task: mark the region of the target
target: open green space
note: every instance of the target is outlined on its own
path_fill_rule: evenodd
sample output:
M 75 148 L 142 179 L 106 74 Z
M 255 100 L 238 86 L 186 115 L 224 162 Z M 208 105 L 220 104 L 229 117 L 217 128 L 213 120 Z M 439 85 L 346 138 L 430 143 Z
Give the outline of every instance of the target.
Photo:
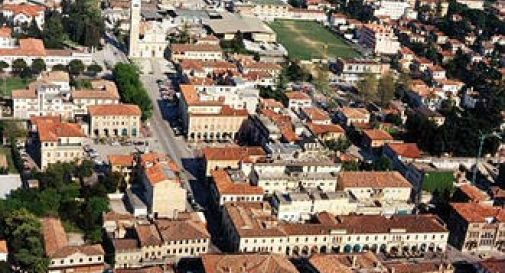
M 423 185 L 423 189 L 433 194 L 436 190 L 440 194 L 446 191 L 452 192 L 454 188 L 454 175 L 452 171 L 446 171 L 442 172 L 427 172 L 425 175 Z
M 30 79 L 23 79 L 19 77 L 15 76 L 16 77 L 9 77 L 4 79 L 0 79 L 0 95 L 5 96 L 10 96 L 12 91 L 12 90 L 19 89 L 25 89 L 28 85 L 28 84 L 34 80 Z
M 290 58 L 298 60 L 325 59 L 330 58 L 348 58 L 359 57 L 360 53 L 345 42 L 344 40 L 314 21 L 282 20 L 276 20 L 269 25 L 277 33 L 277 41 L 284 45 L 288 51 Z

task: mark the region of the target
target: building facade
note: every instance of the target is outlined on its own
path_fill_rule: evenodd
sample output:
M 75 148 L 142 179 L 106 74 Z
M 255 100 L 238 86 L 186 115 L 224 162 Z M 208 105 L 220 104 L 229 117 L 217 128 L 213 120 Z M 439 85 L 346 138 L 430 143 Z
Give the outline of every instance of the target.
M 115 104 L 111 105 L 97 105 L 89 106 L 88 109 L 90 120 L 90 130 L 89 135 L 93 137 L 138 137 L 140 132 L 141 118 L 141 110 L 137 105 L 129 104 Z

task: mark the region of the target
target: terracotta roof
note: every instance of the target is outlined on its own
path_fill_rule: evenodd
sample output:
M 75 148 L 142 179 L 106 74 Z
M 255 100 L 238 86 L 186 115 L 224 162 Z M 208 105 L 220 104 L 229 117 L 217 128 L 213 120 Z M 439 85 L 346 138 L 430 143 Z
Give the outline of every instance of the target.
M 145 169 L 144 171 L 151 185 L 153 186 L 160 182 L 168 180 L 174 182 L 179 183 L 178 171 L 179 170 L 175 169 L 173 165 L 166 162 L 159 162 Z
M 217 190 L 220 195 L 263 195 L 264 191 L 261 187 L 255 186 L 250 185 L 247 180 L 245 181 L 241 181 L 235 182 L 232 178 L 227 170 L 223 169 L 217 169 L 210 172 Z
M 148 246 L 157 246 L 162 244 L 162 240 L 155 225 L 153 224 L 140 224 L 142 225 L 137 225 L 135 228 L 136 233 L 141 247 Z
M 486 222 L 486 219 L 495 219 L 501 222 L 505 222 L 505 209 L 499 207 L 495 207 L 490 205 L 486 205 L 481 203 L 452 203 L 451 206 L 455 212 L 468 222 L 482 223 Z
M 344 116 L 350 119 L 365 119 L 369 117 L 370 115 L 368 111 L 364 108 L 356 108 L 344 107 L 339 110 L 341 111 Z
M 226 273 L 230 272 L 253 273 L 298 273 L 298 271 L 294 265 L 285 257 L 279 254 L 259 253 L 255 253 L 251 254 L 203 254 L 202 261 L 205 273 Z
M 340 125 L 334 124 L 316 124 L 309 122 L 307 125 L 309 129 L 313 134 L 318 135 L 329 133 L 340 133 L 344 135 L 345 131 Z
M 219 45 L 209 44 L 172 44 L 170 47 L 172 52 L 175 53 L 183 53 L 187 51 L 206 52 L 219 51 L 219 53 L 222 49 Z
M 9 27 L 5 27 L 5 26 L 0 28 L 0 37 L 6 38 L 10 38 L 12 35 L 12 29 Z
M 391 187 L 398 188 L 412 188 L 411 184 L 397 171 L 385 172 L 371 171 L 373 172 L 343 172 L 339 173 L 338 180 L 338 184 L 342 189 L 351 188 L 358 188 L 362 187 L 373 188 L 387 188 Z
M 364 130 L 364 133 L 369 139 L 374 140 L 394 140 L 394 138 L 387 132 L 383 130 L 377 129 L 371 129 L 367 130 Z
M 103 216 L 103 220 L 106 221 L 126 221 L 135 220 L 135 218 L 132 214 L 128 213 L 121 213 L 113 211 L 109 211 Z
M 505 259 L 501 259 L 494 258 L 490 259 L 489 259 L 479 262 L 480 267 L 486 270 L 485 271 L 485 272 L 490 273 L 501 273 L 505 272 Z
M 407 158 L 420 158 L 421 156 L 421 152 L 416 143 L 388 143 L 387 146 L 399 156 Z
M 363 252 L 365 253 L 341 254 L 331 254 L 327 255 L 319 254 L 315 254 L 309 259 L 309 263 L 316 269 L 318 273 L 350 273 L 355 272 L 352 270 L 353 266 L 353 259 L 355 263 L 355 267 L 358 267 L 364 270 L 369 269 L 374 269 L 378 263 L 380 263 L 379 259 L 371 252 Z
M 280 71 L 282 68 L 279 64 L 266 62 L 249 62 L 251 63 L 246 63 L 241 66 L 245 69 L 252 70 L 266 70 L 270 71 L 271 70 L 275 70 Z
M 40 76 L 40 80 L 50 82 L 67 82 L 67 84 L 70 80 L 70 77 L 68 72 L 62 71 L 48 71 L 46 72 L 42 72 Z
M 486 201 L 490 199 L 488 195 L 486 193 L 475 186 L 470 184 L 465 184 L 458 187 L 458 190 L 466 196 L 470 201 L 471 202 L 475 202 L 477 203 L 482 201 Z
M 92 86 L 92 89 L 86 89 L 76 90 L 72 91 L 72 97 L 75 99 L 87 99 L 91 98 L 106 99 L 112 99 L 119 100 L 120 97 L 116 86 L 114 82 L 105 80 L 95 80 L 91 82 Z
M 95 256 L 104 255 L 105 253 L 101 245 L 97 244 L 96 245 L 92 245 L 72 246 L 65 246 L 55 251 L 51 256 L 51 258 L 65 258 L 74 254 L 79 253 L 83 254 L 87 256 Z M 103 262 L 96 262 L 101 264 Z
M 268 203 L 264 202 L 236 202 L 232 203 L 225 203 L 224 208 L 229 216 L 235 228 L 241 237 L 262 237 L 281 236 L 285 236 L 286 234 L 278 224 L 278 221 L 276 217 L 272 215 L 271 211 L 272 209 Z
M 217 106 L 222 105 L 222 102 L 217 100 L 213 101 L 201 101 L 198 92 L 193 85 L 180 85 L 181 93 L 188 106 L 209 105 Z
M 39 5 L 23 4 L 25 3 L 21 4 L 6 4 L 1 6 L 2 11 L 3 10 L 7 10 L 11 11 L 16 15 L 21 13 L 31 17 L 36 17 L 34 16 L 42 15 L 46 8 L 43 6 Z
M 39 138 L 39 140 L 44 142 L 48 141 L 55 142 L 62 137 L 86 137 L 82 130 L 79 124 L 69 123 L 57 121 L 54 117 L 38 117 L 31 119 L 31 123 L 36 125 Z
M 8 253 L 7 243 L 6 240 L 0 240 L 0 253 Z
M 92 116 L 141 116 L 141 111 L 138 105 L 130 104 L 112 104 L 110 105 L 90 105 L 88 108 L 89 114 Z
M 274 99 L 263 99 L 262 98 L 261 103 L 264 108 L 284 108 L 283 104 L 280 102 Z
M 315 121 L 325 121 L 330 120 L 330 118 L 329 114 L 325 111 L 317 107 L 306 107 L 301 110 L 308 116 L 308 117 L 310 120 Z
M 210 239 L 210 233 L 208 232 L 204 223 L 200 221 L 196 221 L 191 219 L 177 219 L 173 220 L 165 219 L 156 220 L 156 224 L 161 237 L 165 242 L 170 241 L 195 240 L 198 239 Z
M 311 100 L 310 96 L 307 94 L 303 92 L 299 91 L 294 91 L 290 92 L 287 92 L 285 93 L 286 97 L 290 100 Z
M 402 273 L 424 273 L 441 272 L 439 271 L 440 267 L 440 264 L 438 263 L 426 261 L 421 261 L 423 262 L 410 263 L 404 262 L 400 262 L 388 263 L 384 265 L 391 271 L 389 272 Z
M 138 243 L 139 242 L 135 239 L 129 239 L 117 238 L 113 240 L 114 250 L 118 252 L 125 252 L 135 250 L 137 250 L 139 246 Z
M 11 94 L 13 99 L 26 99 L 28 98 L 32 99 L 36 99 L 37 97 L 36 91 L 32 89 L 19 89 L 17 90 L 12 90 Z
M 224 147 L 206 147 L 202 149 L 204 157 L 207 161 L 212 160 L 237 160 L 237 161 L 252 157 L 264 157 L 266 154 L 264 150 L 260 147 L 252 147 L 230 146 L 226 146 Z
M 60 219 L 56 218 L 42 218 L 42 232 L 44 243 L 45 251 L 46 255 L 51 256 L 55 253 L 60 249 L 68 245 L 67 237 Z
M 110 165 L 128 166 L 132 166 L 135 165 L 135 157 L 132 155 L 108 155 L 107 157 Z
M 30 56 L 41 57 L 46 56 L 46 51 L 42 39 L 27 38 L 25 39 L 19 39 L 19 47 L 13 48 L 0 48 L 0 56 Z

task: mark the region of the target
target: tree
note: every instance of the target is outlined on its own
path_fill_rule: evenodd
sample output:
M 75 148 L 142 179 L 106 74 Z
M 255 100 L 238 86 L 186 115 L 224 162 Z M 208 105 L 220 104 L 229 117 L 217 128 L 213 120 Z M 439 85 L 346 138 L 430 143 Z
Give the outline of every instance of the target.
M 68 70 L 71 75 L 78 75 L 82 73 L 85 69 L 85 67 L 81 60 L 75 59 L 71 61 L 70 62 L 68 66 Z
M 45 21 L 44 28 L 42 35 L 44 43 L 47 48 L 62 48 L 63 44 L 67 37 L 63 26 L 61 13 L 56 12 L 50 12 Z
M 34 16 L 32 20 L 26 31 L 26 33 L 29 37 L 36 38 L 40 38 L 42 33 L 35 19 L 35 17 Z
M 34 60 L 33 61 L 31 65 L 31 71 L 35 74 L 39 74 L 42 72 L 46 70 L 46 65 L 44 60 L 39 58 Z
M 335 151 L 345 152 L 350 146 L 351 144 L 349 140 L 345 138 L 340 138 L 336 140 L 329 140 L 325 142 L 325 144 L 330 150 Z
M 76 169 L 76 175 L 81 179 L 88 177 L 90 177 L 93 173 L 94 164 L 93 161 L 89 160 L 84 160 Z
M 358 91 L 361 96 L 362 100 L 366 103 L 367 103 L 375 99 L 377 95 L 378 84 L 377 77 L 370 73 L 368 73 L 363 76 L 363 78 L 358 82 L 357 87 Z
M 78 0 L 70 2 L 69 12 L 68 15 L 63 18 L 63 25 L 71 40 L 84 46 L 93 47 L 98 47 L 100 44 L 100 40 L 104 33 L 105 29 L 104 19 L 102 17 L 97 0 Z
M 387 105 L 392 98 L 393 100 L 395 89 L 395 84 L 394 79 L 391 73 L 388 72 L 383 75 L 379 81 L 378 88 L 379 103 L 383 107 Z
M 9 64 L 4 61 L 0 61 L 0 73 L 3 73 L 5 70 L 6 69 L 9 67 Z
M 346 161 L 342 162 L 342 170 L 345 171 L 359 171 L 360 167 L 358 162 L 354 161 Z
M 52 71 L 61 71 L 68 72 L 68 67 L 64 65 L 60 64 L 56 64 L 58 65 L 54 65 L 52 68 Z
M 24 70 L 27 68 L 27 63 L 22 59 L 15 59 L 12 64 L 12 69 L 15 74 L 19 74 Z
M 101 66 L 97 64 L 92 64 L 88 66 L 87 71 L 91 73 L 96 74 L 102 72 L 102 70 L 103 70 Z
M 392 166 L 390 161 L 387 157 L 383 156 L 380 157 L 373 162 L 373 167 L 372 165 L 373 170 L 378 171 L 388 171 L 392 169 Z
M 135 65 L 122 63 L 118 63 L 113 70 L 113 74 L 116 85 L 118 86 L 119 92 L 123 102 L 128 103 L 132 103 L 138 105 L 142 111 L 142 119 L 145 120 L 152 116 L 153 107 L 152 102 L 147 92 L 139 78 L 138 68 Z
M 411 79 L 408 73 L 401 73 L 399 76 L 397 81 L 396 82 L 396 93 L 402 100 L 405 94 L 405 91 L 409 89 L 411 85 Z
M 25 209 L 12 211 L 4 220 L 4 230 L 6 237 L 8 240 L 9 251 L 11 252 L 12 263 L 17 266 L 28 272 L 41 273 L 45 273 L 49 264 L 48 259 L 44 257 L 44 249 L 41 237 L 41 224 L 39 219 Z

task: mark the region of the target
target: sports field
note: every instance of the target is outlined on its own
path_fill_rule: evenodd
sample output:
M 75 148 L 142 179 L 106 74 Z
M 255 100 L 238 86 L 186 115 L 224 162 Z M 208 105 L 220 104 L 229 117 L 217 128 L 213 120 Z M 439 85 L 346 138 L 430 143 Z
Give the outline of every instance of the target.
M 277 41 L 284 45 L 288 51 L 290 58 L 298 60 L 324 59 L 340 57 L 345 58 L 357 57 L 361 54 L 351 47 L 341 38 L 337 36 L 316 22 L 312 21 L 280 20 L 276 20 L 269 25 L 277 33 Z

